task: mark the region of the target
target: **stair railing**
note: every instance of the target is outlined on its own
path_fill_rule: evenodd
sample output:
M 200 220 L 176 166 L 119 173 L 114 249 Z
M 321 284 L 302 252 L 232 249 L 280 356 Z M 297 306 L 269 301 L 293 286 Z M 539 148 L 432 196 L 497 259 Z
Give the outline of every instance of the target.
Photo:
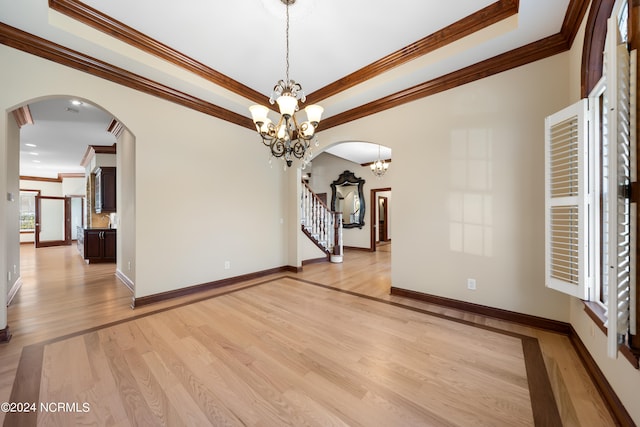
M 342 213 L 334 212 L 313 192 L 306 182 L 303 181 L 301 199 L 301 226 L 302 230 L 319 248 L 325 252 L 332 262 L 342 262 L 343 256 L 342 231 Z

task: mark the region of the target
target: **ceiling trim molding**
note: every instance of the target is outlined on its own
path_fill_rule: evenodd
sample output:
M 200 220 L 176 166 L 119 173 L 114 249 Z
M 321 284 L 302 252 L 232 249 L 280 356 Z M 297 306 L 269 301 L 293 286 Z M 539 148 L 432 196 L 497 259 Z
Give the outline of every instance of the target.
M 586 98 L 602 76 L 603 68 L 603 53 L 605 44 L 607 28 L 606 21 L 611 15 L 615 0 L 594 0 L 590 10 L 586 25 L 585 36 L 582 55 L 581 86 L 581 96 Z M 597 25 L 601 23 L 605 23 L 602 25 Z
M 35 124 L 31 114 L 30 109 L 28 105 L 23 106 L 18 108 L 12 111 L 15 120 L 19 128 L 23 127 L 24 125 L 31 124 Z
M 85 174 L 83 173 L 58 173 L 58 178 L 64 180 L 62 179 L 69 178 L 85 178 Z
M 49 8 L 68 16 L 148 53 L 187 70 L 207 80 L 232 92 L 247 98 L 253 102 L 260 103 L 264 102 L 265 96 L 257 91 L 217 71 L 170 47 L 79 1 L 75 0 L 49 0 Z
M 368 167 L 372 165 L 377 162 L 377 160 L 375 161 L 365 163 L 361 163 L 360 166 L 364 167 Z M 391 163 L 392 161 L 392 159 L 388 158 L 390 159 L 381 159 L 386 163 Z
M 89 163 L 96 154 L 117 154 L 117 144 L 112 144 L 114 145 L 108 146 L 88 145 L 88 146 L 80 162 L 80 165 L 86 168 Z
M 325 119 L 320 124 L 320 130 L 324 130 L 431 95 L 447 90 L 569 50 L 588 7 L 589 0 L 571 0 L 560 32 L 556 34 L 481 62 L 379 99 Z M 5 24 L 0 22 L 0 43 L 108 80 L 164 99 L 238 125 L 254 131 L 255 127 L 249 118 L 146 78 Z M 74 0 L 48 0 L 58 7 L 79 4 Z M 519 5 L 518 1 L 504 0 L 489 6 L 501 5 L 507 8 Z M 243 97 L 252 98 L 246 93 L 241 93 Z M 221 81 L 220 85 L 228 89 L 225 83 Z
M 3 23 L 0 23 L 0 43 L 8 46 L 61 64 L 151 95 L 167 100 L 255 131 L 255 126 L 249 118 L 172 88 L 84 54 L 52 42 Z
M 571 44 L 578 31 L 583 17 L 588 7 L 589 0 L 571 0 L 566 13 L 561 32 L 524 46 L 437 78 L 387 96 L 325 119 L 320 124 L 319 131 L 324 130 L 392 108 L 478 80 L 567 51 L 571 48 Z
M 324 99 L 328 98 L 390 70 L 436 50 L 496 23 L 508 18 L 518 13 L 519 7 L 519 0 L 500 0 L 452 24 L 374 62 L 306 96 L 311 104 L 318 103 Z
M 430 35 L 395 52 L 308 95 L 309 104 L 313 104 L 366 81 L 383 73 L 505 19 L 517 14 L 519 7 L 519 0 L 500 0 Z M 189 71 L 217 85 L 257 103 L 263 103 L 265 96 L 258 92 L 168 46 L 77 0 L 49 0 L 49 8 L 86 24 L 119 40 Z
M 56 178 L 39 177 L 33 176 L 22 176 L 22 175 L 18 177 L 21 180 L 35 181 L 46 182 L 50 182 L 61 183 L 63 179 L 59 176 Z
M 112 134 L 117 138 L 115 139 L 119 138 L 122 133 L 124 129 L 124 127 L 122 123 L 115 119 L 112 119 L 106 130 L 107 130 L 107 132 Z
M 392 108 L 478 80 L 563 52 L 567 50 L 566 41 L 559 33 L 547 38 L 470 66 L 379 99 L 325 119 L 320 124 L 319 131 L 324 130 Z

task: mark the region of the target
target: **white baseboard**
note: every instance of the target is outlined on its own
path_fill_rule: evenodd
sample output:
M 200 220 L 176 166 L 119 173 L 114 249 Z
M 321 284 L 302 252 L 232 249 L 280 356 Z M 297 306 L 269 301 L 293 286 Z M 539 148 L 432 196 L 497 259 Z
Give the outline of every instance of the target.
M 21 287 L 23 283 L 21 277 L 18 277 L 17 279 L 11 287 L 8 293 L 7 300 L 7 307 L 11 303 L 13 299 Z
M 134 295 L 134 290 L 135 286 L 133 281 L 128 277 L 120 270 L 116 269 L 116 276 Z

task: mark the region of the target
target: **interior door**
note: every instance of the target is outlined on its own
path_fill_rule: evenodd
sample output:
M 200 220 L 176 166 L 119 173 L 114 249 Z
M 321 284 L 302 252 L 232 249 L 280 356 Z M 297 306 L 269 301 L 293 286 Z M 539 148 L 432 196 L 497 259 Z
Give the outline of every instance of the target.
M 379 231 L 379 242 L 386 242 L 388 239 L 388 229 L 387 227 L 388 223 L 387 219 L 388 215 L 388 198 L 380 196 L 378 200 L 379 200 L 379 221 L 378 219 L 379 225 L 378 229 Z
M 35 248 L 54 246 L 67 245 L 71 245 L 71 198 L 67 197 L 36 196 L 35 229 Z

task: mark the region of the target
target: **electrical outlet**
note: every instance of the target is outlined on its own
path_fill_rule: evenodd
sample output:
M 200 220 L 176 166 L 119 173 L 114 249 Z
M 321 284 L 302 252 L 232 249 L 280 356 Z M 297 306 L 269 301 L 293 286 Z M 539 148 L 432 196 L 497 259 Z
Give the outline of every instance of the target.
M 471 278 L 470 277 L 467 281 L 467 286 L 469 290 L 476 290 L 476 280 Z
M 225 261 L 224 265 L 224 269 L 228 270 L 228 269 L 232 268 L 230 266 L 230 261 Z
M 131 269 L 131 263 L 129 260 L 127 266 L 129 272 Z
M 7 272 L 8 282 L 11 282 L 12 276 L 12 275 L 11 271 L 9 271 Z

